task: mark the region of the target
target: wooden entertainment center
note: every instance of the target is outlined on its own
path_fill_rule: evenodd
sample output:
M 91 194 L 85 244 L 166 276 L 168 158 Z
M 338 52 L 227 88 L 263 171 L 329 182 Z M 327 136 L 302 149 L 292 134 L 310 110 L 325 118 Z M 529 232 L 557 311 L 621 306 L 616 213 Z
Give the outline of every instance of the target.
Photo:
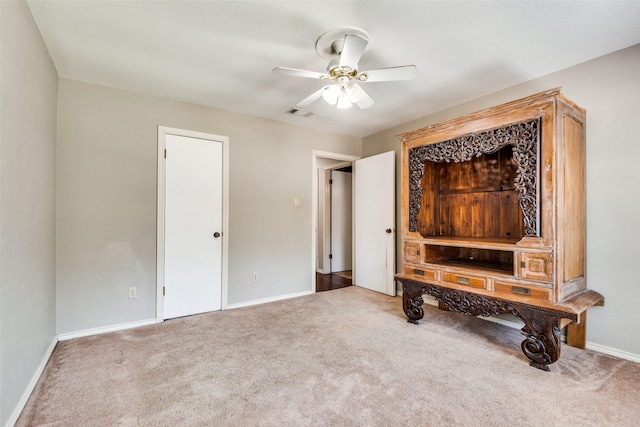
M 603 295 L 586 288 L 585 185 L 585 111 L 564 97 L 557 88 L 528 97 L 399 135 L 402 145 L 402 270 L 396 277 L 403 287 L 403 308 L 410 322 L 417 323 L 424 315 L 422 294 L 432 295 L 442 308 L 470 315 L 496 316 L 508 313 L 524 321 L 522 350 L 533 366 L 545 370 L 560 357 L 560 329 L 568 325 L 567 343 L 584 349 L 587 307 L 605 304 Z

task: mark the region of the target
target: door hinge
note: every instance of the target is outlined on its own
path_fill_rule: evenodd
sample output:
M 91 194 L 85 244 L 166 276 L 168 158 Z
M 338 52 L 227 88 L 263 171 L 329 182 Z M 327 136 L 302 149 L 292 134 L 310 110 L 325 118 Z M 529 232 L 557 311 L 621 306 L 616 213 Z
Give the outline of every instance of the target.
M 164 285 L 163 288 L 162 293 L 164 297 L 165 295 L 165 293 L 166 289 Z
M 167 156 L 167 151 L 168 150 L 164 149 L 164 156 L 165 160 Z
M 329 254 L 329 259 L 332 259 L 332 254 Z
M 333 184 L 333 180 L 331 178 L 329 181 L 329 184 Z

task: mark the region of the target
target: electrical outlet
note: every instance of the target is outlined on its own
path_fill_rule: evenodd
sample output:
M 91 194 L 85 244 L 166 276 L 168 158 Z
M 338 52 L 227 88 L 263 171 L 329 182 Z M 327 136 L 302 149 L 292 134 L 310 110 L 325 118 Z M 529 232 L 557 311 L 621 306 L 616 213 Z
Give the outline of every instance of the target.
M 128 291 L 128 297 L 129 299 L 133 299 L 137 298 L 137 288 L 135 287 L 130 287 Z
M 259 278 L 258 280 L 258 273 L 256 272 L 255 271 L 252 275 L 252 281 L 254 282 L 258 282 Z

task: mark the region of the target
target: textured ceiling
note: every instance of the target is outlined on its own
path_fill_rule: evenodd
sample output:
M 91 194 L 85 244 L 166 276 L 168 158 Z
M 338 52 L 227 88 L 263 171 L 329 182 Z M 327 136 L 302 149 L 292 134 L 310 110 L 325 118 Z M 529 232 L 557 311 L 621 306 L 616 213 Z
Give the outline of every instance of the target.
M 27 1 L 60 76 L 199 104 L 290 123 L 359 136 L 365 136 L 492 92 L 640 43 L 640 1 L 471 1 L 191 1 Z M 280 66 L 324 72 L 328 62 L 317 54 L 315 40 L 327 30 L 344 26 L 360 28 L 369 34 L 370 42 L 360 62 L 360 70 L 415 64 L 419 72 L 413 81 L 366 83 L 362 85 L 377 102 L 370 109 L 338 110 L 319 100 L 304 108 L 316 114 L 307 118 L 286 115 L 285 111 L 324 85 L 322 81 L 272 74 L 272 68 Z

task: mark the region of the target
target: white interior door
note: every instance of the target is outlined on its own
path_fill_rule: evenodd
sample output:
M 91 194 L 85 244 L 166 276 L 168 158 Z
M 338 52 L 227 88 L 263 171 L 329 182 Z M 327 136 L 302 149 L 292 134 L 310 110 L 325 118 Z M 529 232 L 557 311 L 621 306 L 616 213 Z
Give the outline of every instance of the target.
M 395 296 L 396 290 L 394 279 L 395 265 L 395 152 L 393 151 L 355 161 L 355 272 L 354 283 L 359 286 L 390 295 Z
M 352 241 L 353 237 L 352 228 L 352 173 L 334 170 L 331 173 L 331 182 L 330 186 L 331 190 L 330 200 L 331 206 L 331 221 L 330 227 L 331 250 L 330 248 L 331 257 L 330 262 L 331 272 L 340 272 L 352 269 Z
M 222 142 L 176 135 L 166 134 L 165 190 L 165 255 L 164 262 L 165 268 L 164 283 L 165 289 L 163 317 L 167 319 L 221 309 L 222 257 Z

